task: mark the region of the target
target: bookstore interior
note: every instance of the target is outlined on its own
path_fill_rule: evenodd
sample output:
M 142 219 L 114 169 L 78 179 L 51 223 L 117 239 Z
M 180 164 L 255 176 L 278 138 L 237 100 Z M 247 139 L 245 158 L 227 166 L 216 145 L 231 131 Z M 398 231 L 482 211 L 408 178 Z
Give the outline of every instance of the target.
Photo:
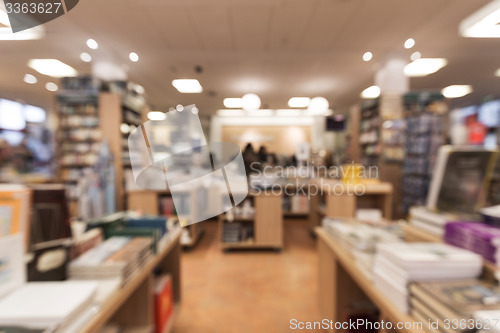
M 218 0 L 148 1 L 98 0 L 32 1 L 5 0 L 0 7 L 0 333 L 92 333 L 375 332 L 432 333 L 500 332 L 500 0 L 310 0 Z

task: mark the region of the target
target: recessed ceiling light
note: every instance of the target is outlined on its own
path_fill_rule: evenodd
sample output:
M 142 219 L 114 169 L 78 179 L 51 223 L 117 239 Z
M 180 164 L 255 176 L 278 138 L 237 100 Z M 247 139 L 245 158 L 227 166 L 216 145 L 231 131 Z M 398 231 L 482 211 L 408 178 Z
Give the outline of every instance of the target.
M 137 53 L 133 52 L 132 51 L 129 55 L 130 60 L 133 62 L 137 62 L 139 59 L 139 57 Z
M 76 70 L 70 66 L 56 59 L 31 59 L 28 64 L 29 67 L 44 75 L 55 77 L 72 77 L 78 74 Z
M 496 70 L 495 75 L 495 76 L 500 77 L 500 68 Z
M 175 109 L 179 112 L 182 112 L 184 109 L 184 107 L 180 104 L 178 104 Z
M 223 102 L 224 106 L 227 108 L 242 108 L 243 106 L 243 102 L 242 98 L 225 98 Z
M 412 38 L 410 38 L 405 41 L 404 46 L 407 49 L 411 49 L 415 44 L 415 40 Z
M 172 84 L 179 92 L 184 93 L 200 93 L 204 90 L 198 80 L 194 79 L 176 79 L 172 81 Z
M 406 76 L 413 77 L 420 77 L 429 75 L 438 71 L 442 68 L 447 65 L 447 60 L 443 58 L 420 58 L 408 64 L 404 67 L 404 72 Z
M 374 55 L 370 52 L 366 52 L 362 55 L 364 56 L 362 57 L 365 62 L 367 62 L 371 60 L 373 56 Z
M 149 111 L 147 115 L 148 119 L 155 121 L 165 120 L 167 117 L 166 113 L 159 111 Z
M 31 84 L 34 84 L 38 82 L 37 78 L 34 76 L 30 74 L 25 74 L 24 78 L 24 82 Z
M 371 99 L 379 97 L 381 92 L 380 88 L 377 86 L 370 86 L 362 91 L 361 93 L 361 97 L 367 99 Z
M 247 93 L 242 97 L 243 107 L 244 110 L 255 110 L 260 108 L 261 104 L 261 100 L 259 96 L 253 93 Z
M 88 39 L 86 42 L 87 46 L 92 49 L 94 49 L 94 50 L 98 48 L 98 43 L 93 39 Z
M 471 85 L 451 85 L 449 86 L 444 88 L 441 92 L 445 98 L 457 98 L 462 97 L 471 93 L 473 90 Z
M 418 52 L 414 52 L 411 56 L 411 60 L 413 61 L 417 60 L 421 58 L 421 53 L 417 51 Z
M 55 83 L 51 82 L 47 82 L 45 86 L 45 88 L 49 91 L 54 92 L 58 90 L 58 86 Z
M 80 59 L 85 62 L 91 62 L 92 60 L 92 58 L 90 54 L 85 52 L 84 52 L 80 54 Z
M 199 110 L 196 106 L 192 108 L 191 111 L 192 113 L 196 115 L 199 114 Z
M 130 132 L 131 131 L 130 126 L 126 123 L 122 123 L 120 126 L 120 131 L 122 134 L 126 134 Z
M 288 106 L 294 108 L 306 108 L 310 103 L 311 99 L 308 97 L 291 97 L 288 102 Z
M 465 37 L 482 38 L 500 38 L 500 0 L 496 0 L 489 3 L 462 21 L 459 27 L 460 34 Z

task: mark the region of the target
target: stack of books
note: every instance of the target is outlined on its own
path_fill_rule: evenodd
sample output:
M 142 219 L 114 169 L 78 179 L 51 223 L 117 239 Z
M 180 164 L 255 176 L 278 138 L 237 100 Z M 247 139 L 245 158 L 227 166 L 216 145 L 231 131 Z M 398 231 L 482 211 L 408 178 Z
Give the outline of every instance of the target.
M 481 320 L 484 328 L 487 324 L 485 318 L 492 309 L 497 309 L 500 307 L 500 288 L 475 280 L 460 280 L 458 281 L 432 282 L 418 283 L 410 285 L 410 312 L 413 317 L 427 325 L 432 322 L 434 330 L 448 332 L 474 332 L 481 327 Z M 489 326 L 493 326 L 494 320 L 490 320 Z M 497 313 L 496 321 L 498 321 L 498 309 Z
M 326 218 L 322 221 L 325 229 L 332 237 L 339 241 L 342 246 L 352 253 L 355 262 L 363 273 L 372 279 L 373 264 L 378 243 L 397 243 L 402 241 L 396 228 L 370 225 L 351 222 L 345 222 Z
M 418 206 L 410 208 L 410 214 L 409 223 L 417 228 L 436 236 L 442 237 L 445 232 L 445 226 L 453 221 L 457 221 L 459 217 L 455 215 L 446 213 L 438 213 L 430 210 L 424 206 Z
M 445 242 L 449 244 L 469 250 L 482 256 L 486 260 L 500 267 L 500 229 L 486 224 L 471 222 L 462 222 L 458 223 L 451 223 L 446 226 L 446 231 L 444 237 Z
M 149 259 L 151 255 L 151 239 L 144 237 L 131 238 L 127 237 L 112 237 L 103 243 L 92 249 L 70 263 L 68 272 L 71 279 L 93 279 L 116 278 L 121 279 L 121 284 L 125 285 L 134 275 Z
M 390 300 L 404 312 L 408 313 L 408 286 L 410 282 L 453 280 L 472 278 L 477 278 L 482 270 L 482 259 L 479 255 L 449 245 L 438 243 L 392 243 L 392 244 L 378 244 L 374 265 L 374 281 L 377 288 L 384 294 L 389 296 Z

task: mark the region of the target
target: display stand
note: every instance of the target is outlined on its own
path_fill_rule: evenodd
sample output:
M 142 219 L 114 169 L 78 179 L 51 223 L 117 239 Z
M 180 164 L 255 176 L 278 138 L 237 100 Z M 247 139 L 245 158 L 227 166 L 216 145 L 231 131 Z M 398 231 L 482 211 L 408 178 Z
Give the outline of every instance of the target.
M 335 322 L 340 322 L 345 321 L 345 315 L 344 311 L 354 302 L 360 300 L 368 299 L 377 307 L 380 312 L 380 316 L 379 321 L 390 322 L 395 326 L 397 322 L 406 323 L 419 322 L 411 316 L 401 311 L 383 294 L 375 287 L 373 283 L 357 266 L 351 254 L 334 240 L 323 228 L 318 227 L 314 229 L 318 239 L 317 245 L 319 258 L 319 298 L 321 315 L 326 318 Z M 423 333 L 428 331 L 416 329 L 413 326 L 410 330 L 405 328 L 397 331 L 403 333 Z M 330 332 L 339 332 L 342 330 L 330 330 Z M 379 332 L 389 332 L 389 330 L 379 330 Z
M 137 210 L 147 215 L 159 216 L 163 215 L 161 209 L 161 203 L 160 201 L 162 197 L 171 197 L 171 194 L 169 190 L 160 191 L 150 190 L 141 190 L 137 191 L 133 191 L 127 192 L 127 206 L 129 210 Z M 191 248 L 195 246 L 204 234 L 205 229 L 203 223 L 195 223 L 184 227 L 189 229 L 190 237 L 190 242 L 181 241 L 182 246 Z
M 361 208 L 378 208 L 382 210 L 383 218 L 387 220 L 392 220 L 392 211 L 393 189 L 392 184 L 384 182 L 364 185 L 364 194 L 360 195 L 355 194 L 359 185 L 344 185 L 337 180 L 319 179 L 311 180 L 310 186 L 317 186 L 317 191 L 310 191 L 309 229 L 312 232 L 314 228 L 321 225 L 321 222 L 324 217 L 339 218 L 351 218 L 355 217 L 356 209 Z M 342 194 L 338 191 L 342 189 Z
M 181 251 L 180 240 L 180 229 L 172 232 L 166 237 L 169 237 L 167 245 L 142 268 L 133 279 L 123 287 L 110 295 L 97 309 L 95 315 L 88 320 L 83 328 L 78 331 L 81 333 L 92 333 L 97 332 L 108 323 L 111 323 L 126 327 L 147 326 L 153 325 L 154 312 L 153 301 L 153 273 L 158 267 L 163 273 L 172 274 L 172 293 L 174 308 L 167 327 L 165 333 L 171 332 L 175 320 L 179 309 L 181 298 L 180 255 Z
M 269 192 L 250 192 L 248 196 L 254 203 L 254 207 L 255 211 L 254 216 L 234 216 L 233 221 L 229 223 L 227 214 L 223 214 L 219 215 L 219 239 L 221 248 L 225 250 L 236 249 L 271 248 L 280 251 L 283 247 L 284 243 L 283 236 L 283 223 L 282 200 L 282 195 Z M 248 241 L 234 242 L 224 242 L 223 239 L 224 228 L 232 223 L 248 223 L 253 224 L 254 237 Z

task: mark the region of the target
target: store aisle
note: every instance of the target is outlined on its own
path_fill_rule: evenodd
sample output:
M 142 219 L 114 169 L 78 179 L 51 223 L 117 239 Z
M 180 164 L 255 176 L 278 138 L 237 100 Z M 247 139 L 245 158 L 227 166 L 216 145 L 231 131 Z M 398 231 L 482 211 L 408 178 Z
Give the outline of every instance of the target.
M 285 225 L 285 247 L 280 254 L 271 251 L 223 253 L 217 244 L 217 224 L 213 222 L 206 222 L 206 234 L 194 250 L 183 253 L 182 264 L 182 302 L 180 314 L 175 324 L 174 333 L 190 333 L 205 332 L 230 333 L 291 332 L 290 321 L 293 317 L 300 321 L 308 321 L 321 320 L 317 303 L 317 256 L 315 250 L 315 241 L 310 237 L 304 220 L 286 220 Z

